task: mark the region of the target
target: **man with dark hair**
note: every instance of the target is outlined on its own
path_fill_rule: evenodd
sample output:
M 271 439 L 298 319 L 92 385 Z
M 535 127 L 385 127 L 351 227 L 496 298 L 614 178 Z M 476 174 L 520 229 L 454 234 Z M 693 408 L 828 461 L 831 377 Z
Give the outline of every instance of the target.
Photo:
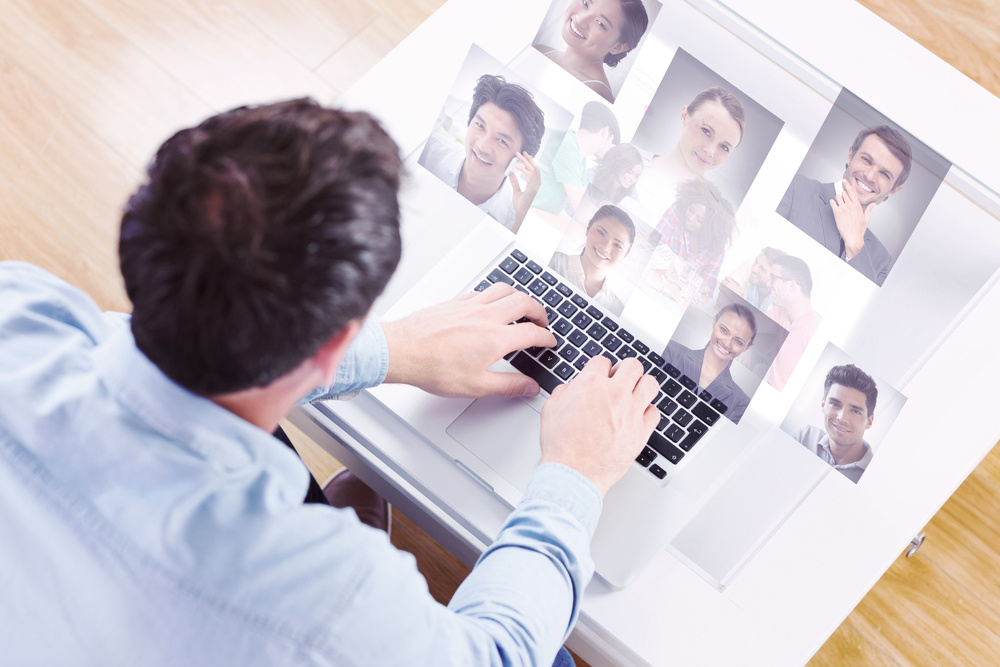
M 797 174 L 777 207 L 777 212 L 878 285 L 882 285 L 889 271 L 892 256 L 869 228 L 873 208 L 901 189 L 911 170 L 911 149 L 908 141 L 899 131 L 885 125 L 861 130 L 849 149 L 842 181 L 824 184 Z
M 592 156 L 599 160 L 603 158 L 610 148 L 620 142 L 620 127 L 611 109 L 602 103 L 592 101 L 585 104 L 581 113 L 578 129 L 574 132 L 567 132 L 552 159 L 543 161 L 541 184 L 533 203 L 534 207 L 555 214 L 575 212 L 588 185 L 586 160 Z
M 870 445 L 864 440 L 864 434 L 872 425 L 878 393 L 876 384 L 870 376 L 852 364 L 832 367 L 826 376 L 821 407 L 825 428 L 807 426 L 800 429 L 796 437 L 802 444 L 853 482 L 857 483 L 873 456 Z
M 780 326 L 788 331 L 788 335 L 775 356 L 767 375 L 767 381 L 779 391 L 783 389 L 820 324 L 823 318 L 811 306 L 812 277 L 808 266 L 802 259 L 789 255 L 783 255 L 773 259 L 770 275 L 770 282 L 772 293 L 772 306 L 764 313 Z
M 7 576 L 3 594 L 18 610 L 1 616 L 0 643 L 10 664 L 456 664 L 551 664 L 572 626 L 593 568 L 588 549 L 605 493 L 638 454 L 658 419 L 649 403 L 658 389 L 634 359 L 615 367 L 600 357 L 547 401 L 542 419 L 542 461 L 515 512 L 446 608 L 433 601 L 411 558 L 396 553 L 384 533 L 361 525 L 353 512 L 303 503 L 310 474 L 293 452 L 271 435 L 284 415 L 302 398 L 341 394 L 384 382 L 404 382 L 445 396 L 534 395 L 538 384 L 519 374 L 490 372 L 489 366 L 513 349 L 554 344 L 541 304 L 505 285 L 461 297 L 387 325 L 364 321 L 373 301 L 388 280 L 400 255 L 398 188 L 401 165 L 396 146 L 370 116 L 327 109 L 305 99 L 226 112 L 173 136 L 162 146 L 122 217 L 120 261 L 133 315 L 102 313 L 86 295 L 36 267 L 18 262 L 0 262 L 0 501 L 7 509 L 0 525 L 0 568 Z
M 503 76 L 483 75 L 477 81 L 470 110 L 464 148 L 446 143 L 447 139 L 434 136 L 429 138 L 418 162 L 472 203 L 508 228 L 516 232 L 533 200 L 541 182 L 541 174 L 533 158 L 538 152 L 545 129 L 543 112 L 535 102 L 531 93 L 520 85 L 506 82 Z M 527 185 L 522 189 L 515 173 L 507 173 L 513 162 L 513 169 L 524 175 Z

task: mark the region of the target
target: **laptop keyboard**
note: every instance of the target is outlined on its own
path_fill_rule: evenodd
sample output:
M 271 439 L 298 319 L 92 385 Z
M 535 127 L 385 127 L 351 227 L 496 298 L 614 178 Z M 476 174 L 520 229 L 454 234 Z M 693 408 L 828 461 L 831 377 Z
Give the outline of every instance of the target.
M 660 390 L 654 402 L 660 413 L 659 424 L 636 461 L 659 479 L 663 479 L 705 435 L 729 407 L 697 386 L 697 382 L 685 375 L 625 329 L 610 315 L 591 303 L 588 298 L 520 250 L 514 249 L 500 261 L 475 288 L 479 292 L 497 282 L 505 282 L 541 301 L 548 315 L 549 327 L 558 342 L 555 348 L 531 348 L 508 355 L 506 359 L 514 368 L 536 380 L 543 389 L 550 393 L 559 385 L 572 379 L 592 357 L 602 354 L 615 363 L 629 357 L 637 357 L 647 373 L 659 382 Z

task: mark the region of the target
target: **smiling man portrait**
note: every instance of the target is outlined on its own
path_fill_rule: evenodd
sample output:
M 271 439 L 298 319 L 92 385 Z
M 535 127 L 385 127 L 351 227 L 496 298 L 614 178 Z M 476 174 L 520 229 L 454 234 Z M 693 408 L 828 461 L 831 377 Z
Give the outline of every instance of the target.
M 434 136 L 429 139 L 418 162 L 465 198 L 506 227 L 516 232 L 541 184 L 541 173 L 533 158 L 538 153 L 545 129 L 543 112 L 535 102 L 531 93 L 520 85 L 508 82 L 501 76 L 487 75 L 479 77 L 474 90 L 464 147 L 447 145 Z M 526 184 L 522 187 L 514 171 L 523 174 Z
M 884 202 L 901 189 L 910 172 L 912 154 L 909 142 L 900 132 L 886 125 L 861 130 L 848 150 L 845 171 L 840 182 L 822 183 L 799 174 L 795 177 L 778 206 L 777 212 L 881 287 L 888 273 L 892 259 L 889 252 L 868 226 L 875 206 Z
M 875 381 L 867 374 L 852 364 L 833 367 L 827 374 L 824 383 L 824 394 L 820 405 L 824 427 L 807 426 L 800 429 L 796 437 L 804 446 L 856 484 L 871 461 L 873 454 L 871 447 L 864 439 L 865 432 L 872 426 L 878 391 Z

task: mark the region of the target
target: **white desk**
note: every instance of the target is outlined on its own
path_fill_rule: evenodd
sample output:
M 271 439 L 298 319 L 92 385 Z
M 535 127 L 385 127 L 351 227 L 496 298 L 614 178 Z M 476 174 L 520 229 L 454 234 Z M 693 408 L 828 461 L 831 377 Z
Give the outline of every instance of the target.
M 791 665 L 804 663 L 819 648 L 1000 437 L 1000 412 L 994 408 L 990 379 L 1000 374 L 1000 357 L 989 353 L 970 361 L 970 350 L 986 349 L 1000 323 L 1000 289 L 994 285 L 934 355 L 905 385 L 908 404 L 878 453 L 879 466 L 869 470 L 858 493 L 843 495 L 841 486 L 823 481 L 790 515 L 723 593 L 665 551 L 641 577 L 626 590 L 613 591 L 597 580 L 589 588 L 570 647 L 593 664 L 650 664 Z M 1000 136 L 992 129 L 1000 111 L 998 100 L 850 0 L 804 3 L 791 0 L 728 0 L 735 13 L 886 114 L 992 190 L 1000 192 Z M 336 425 L 323 427 L 322 407 L 306 406 L 292 415 L 293 422 L 470 565 L 505 519 L 507 508 L 364 393 L 352 401 L 330 404 Z M 367 109 L 381 117 L 406 154 L 416 149 L 427 135 L 454 76 L 449 65 L 460 62 L 473 41 L 506 63 L 525 45 L 510 43 L 510 31 L 524 33 L 523 23 L 537 27 L 547 6 L 521 0 L 499 7 L 475 0 L 452 0 L 369 73 L 344 99 L 345 106 Z M 957 385 L 956 369 L 964 369 L 961 400 L 943 401 L 936 387 Z M 518 16 L 514 18 L 485 16 L 501 10 Z M 947 409 L 953 421 L 932 418 Z

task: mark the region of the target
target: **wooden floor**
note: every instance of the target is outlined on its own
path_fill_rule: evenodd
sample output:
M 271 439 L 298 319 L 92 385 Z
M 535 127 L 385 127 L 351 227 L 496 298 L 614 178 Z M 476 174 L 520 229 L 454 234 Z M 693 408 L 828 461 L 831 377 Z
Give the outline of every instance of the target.
M 86 290 L 103 308 L 128 310 L 115 258 L 119 213 L 154 148 L 175 130 L 231 106 L 307 94 L 330 103 L 441 4 L 439 0 L 29 0 L 1 0 L 0 5 L 0 243 L 0 259 L 20 259 L 37 263 Z M 898 561 L 813 659 L 814 665 L 986 665 L 1000 663 L 1000 539 L 996 519 L 1000 514 L 1000 450 L 995 450 L 929 524 L 927 543 L 915 557 Z M 1000 92 L 1000 14 L 989 7 L 993 0 L 863 0 L 865 4 L 995 93 Z M 398 514 L 393 541 L 422 553 L 421 565 L 439 599 L 446 600 L 465 570 Z M 320 477 L 328 474 L 336 464 L 320 453 L 308 460 Z

